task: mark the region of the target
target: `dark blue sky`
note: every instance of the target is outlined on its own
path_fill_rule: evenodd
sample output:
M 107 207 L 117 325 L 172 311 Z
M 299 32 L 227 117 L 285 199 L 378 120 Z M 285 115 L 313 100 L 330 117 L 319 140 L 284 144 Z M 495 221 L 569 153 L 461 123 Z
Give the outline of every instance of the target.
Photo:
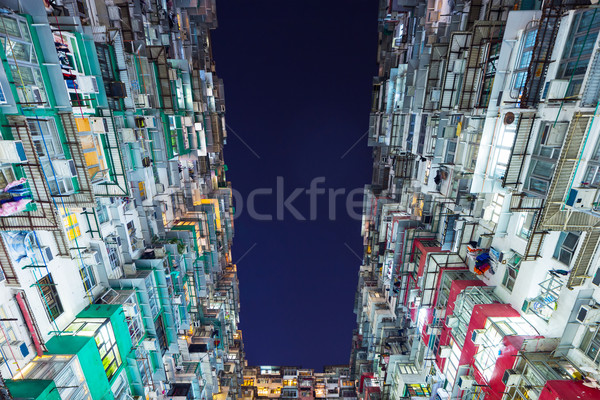
M 276 221 L 276 180 L 283 176 L 285 197 L 296 188 L 308 188 L 313 177 L 323 177 L 327 180 L 319 187 L 350 190 L 363 187 L 371 178 L 371 154 L 365 137 L 342 159 L 343 154 L 367 131 L 370 108 L 372 78 L 376 72 L 377 20 L 377 0 L 334 1 L 330 0 L 276 1 L 219 0 L 218 5 L 219 28 L 213 32 L 213 50 L 218 75 L 224 79 L 229 133 L 225 156 L 229 168 L 228 179 L 247 202 L 248 193 L 257 188 L 273 188 L 273 196 L 256 197 L 256 209 L 261 212 L 274 214 L 274 221 L 256 221 L 248 215 L 246 203 L 242 215 L 236 219 L 233 252 L 234 263 L 247 253 L 238 264 L 241 298 L 241 323 L 249 365 L 298 365 L 319 370 L 326 364 L 345 364 L 349 361 L 352 331 L 356 325 L 353 307 L 359 261 L 346 245 L 362 256 L 360 221 L 350 218 L 345 211 L 345 197 L 338 200 L 336 221 L 329 221 L 328 195 L 318 196 L 317 220 L 298 221 L 286 210 L 283 221 Z M 309 197 L 303 193 L 292 203 L 304 216 L 309 217 Z M 253 150 L 249 150 L 239 137 Z

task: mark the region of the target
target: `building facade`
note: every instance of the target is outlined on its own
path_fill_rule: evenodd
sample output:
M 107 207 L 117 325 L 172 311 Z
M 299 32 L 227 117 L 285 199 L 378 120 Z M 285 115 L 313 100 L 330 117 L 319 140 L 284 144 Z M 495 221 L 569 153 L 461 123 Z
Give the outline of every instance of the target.
M 365 189 L 362 229 L 365 249 L 355 304 L 357 327 L 352 340 L 351 377 L 361 382 L 360 399 L 547 399 L 600 398 L 597 342 L 600 319 L 599 224 L 597 167 L 600 148 L 600 125 L 596 118 L 600 96 L 599 8 L 581 1 L 380 1 L 379 26 L 378 75 L 374 78 L 369 144 L 373 149 L 373 180 Z
M 239 322 L 239 297 L 236 265 L 231 262 L 231 245 L 234 232 L 231 185 L 227 181 L 223 149 L 227 139 L 223 82 L 217 77 L 211 51 L 211 30 L 217 27 L 215 1 L 117 1 L 101 2 L 77 0 L 23 2 L 7 0 L 1 2 L 0 21 L 0 232 L 0 369 L 3 379 L 0 390 L 2 398 L 69 399 L 238 399 L 245 362 Z

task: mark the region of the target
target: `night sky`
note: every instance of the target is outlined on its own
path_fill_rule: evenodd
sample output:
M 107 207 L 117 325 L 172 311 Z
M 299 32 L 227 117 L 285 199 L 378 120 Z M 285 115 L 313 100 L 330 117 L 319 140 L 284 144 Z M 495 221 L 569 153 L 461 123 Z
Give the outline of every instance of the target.
M 228 141 L 224 154 L 228 167 L 227 178 L 244 199 L 244 208 L 235 222 L 233 261 L 238 264 L 241 298 L 241 322 L 247 359 L 250 365 L 295 365 L 320 371 L 325 364 L 345 364 L 349 362 L 352 331 L 355 327 L 354 298 L 360 261 L 350 249 L 362 257 L 360 222 L 347 215 L 345 206 L 346 196 L 338 197 L 335 222 L 329 220 L 328 194 L 317 196 L 317 220 L 309 221 L 309 197 L 303 193 L 291 203 L 308 220 L 299 222 L 288 210 L 283 213 L 283 222 L 276 219 L 276 177 L 283 176 L 285 197 L 298 188 L 308 189 L 312 178 L 325 177 L 319 188 L 353 190 L 370 182 L 372 167 L 370 150 L 365 136 L 348 152 L 367 130 L 370 110 L 372 79 L 376 72 L 377 24 L 377 0 L 348 0 L 266 1 L 218 0 L 217 5 L 219 28 L 213 32 L 213 51 L 218 75 L 224 79 L 227 109 Z M 273 214 L 273 221 L 256 221 L 247 212 L 247 195 L 257 188 L 272 188 L 272 196 L 256 196 L 255 201 L 257 212 Z

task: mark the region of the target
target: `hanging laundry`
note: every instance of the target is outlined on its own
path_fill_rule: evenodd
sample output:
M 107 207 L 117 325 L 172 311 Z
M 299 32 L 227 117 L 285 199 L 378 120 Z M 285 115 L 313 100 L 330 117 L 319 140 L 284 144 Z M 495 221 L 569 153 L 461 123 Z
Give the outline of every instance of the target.
M 23 177 L 18 180 L 11 182 L 4 188 L 5 193 L 6 192 L 13 187 L 23 185 L 27 180 L 27 178 Z
M 30 198 L 21 198 L 20 200 L 7 202 L 2 204 L 0 208 L 0 216 L 9 216 L 21 211 L 22 211 L 26 208 L 27 204 L 33 200 Z

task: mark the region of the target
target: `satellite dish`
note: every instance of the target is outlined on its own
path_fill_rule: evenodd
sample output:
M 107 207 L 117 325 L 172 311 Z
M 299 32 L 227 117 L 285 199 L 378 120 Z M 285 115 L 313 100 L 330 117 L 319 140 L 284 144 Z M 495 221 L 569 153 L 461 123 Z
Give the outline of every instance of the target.
M 505 125 L 509 125 L 513 123 L 515 119 L 515 117 L 514 113 L 510 112 L 505 113 L 504 122 Z

